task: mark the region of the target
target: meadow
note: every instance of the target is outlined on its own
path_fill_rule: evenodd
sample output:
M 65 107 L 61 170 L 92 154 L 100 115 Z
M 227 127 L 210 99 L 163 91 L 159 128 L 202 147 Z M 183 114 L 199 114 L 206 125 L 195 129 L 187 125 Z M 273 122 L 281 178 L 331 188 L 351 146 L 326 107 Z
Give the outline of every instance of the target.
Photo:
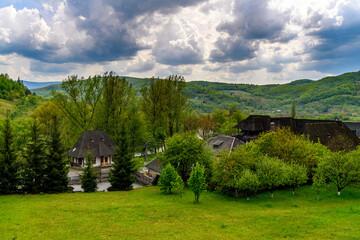
M 199 204 L 193 204 L 193 194 L 187 189 L 183 196 L 161 194 L 158 187 L 146 187 L 127 192 L 106 192 L 0 196 L 0 239 L 281 239 L 285 238 L 298 239 L 360 239 L 360 190 L 353 188 L 344 189 L 340 197 L 336 195 L 336 189 L 332 187 L 321 193 L 319 202 L 316 199 L 316 195 L 309 185 L 298 189 L 293 197 L 290 190 L 281 190 L 274 192 L 274 199 L 270 199 L 270 193 L 266 192 L 253 197 L 248 202 L 243 198 L 234 198 L 214 192 L 206 192 L 201 196 Z

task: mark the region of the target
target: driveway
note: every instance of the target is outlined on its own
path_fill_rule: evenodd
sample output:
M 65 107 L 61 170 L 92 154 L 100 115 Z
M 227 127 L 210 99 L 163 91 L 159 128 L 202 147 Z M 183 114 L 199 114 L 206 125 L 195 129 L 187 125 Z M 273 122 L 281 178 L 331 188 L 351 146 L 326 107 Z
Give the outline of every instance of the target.
M 97 191 L 107 191 L 107 188 L 111 186 L 112 185 L 108 182 L 100 182 L 98 183 L 98 187 Z M 84 190 L 81 187 L 81 185 L 68 185 L 74 188 L 74 192 L 81 192 Z M 135 183 L 132 184 L 132 185 L 134 189 L 138 188 L 143 187 L 142 185 Z

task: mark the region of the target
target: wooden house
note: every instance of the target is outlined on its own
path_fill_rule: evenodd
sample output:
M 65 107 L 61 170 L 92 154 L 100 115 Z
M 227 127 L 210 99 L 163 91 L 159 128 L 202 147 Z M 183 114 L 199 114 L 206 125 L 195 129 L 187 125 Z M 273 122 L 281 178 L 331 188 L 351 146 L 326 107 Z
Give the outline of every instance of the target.
M 115 152 L 116 144 L 105 131 L 99 130 L 95 131 L 87 131 L 83 133 L 83 134 L 75 144 L 70 150 L 68 156 L 71 158 L 74 165 L 83 166 L 85 165 L 85 161 L 87 153 L 91 152 L 92 156 L 93 166 L 102 166 L 111 165 L 113 156 L 116 155 L 116 150 Z
M 305 119 L 297 119 L 290 117 L 284 117 L 272 118 L 266 115 L 251 115 L 234 127 L 241 131 L 236 137 L 244 142 L 248 142 L 257 138 L 259 134 L 268 131 L 274 131 L 278 128 L 287 127 L 295 133 L 307 135 L 311 141 L 316 142 L 320 141 L 323 145 L 328 146 L 331 150 L 333 147 L 329 145 L 334 145 L 334 141 L 343 141 L 338 143 L 340 145 L 344 145 L 344 150 L 353 150 L 360 144 L 360 140 L 356 135 L 354 131 L 348 128 L 346 124 L 339 120 L 335 121 L 327 120 Z

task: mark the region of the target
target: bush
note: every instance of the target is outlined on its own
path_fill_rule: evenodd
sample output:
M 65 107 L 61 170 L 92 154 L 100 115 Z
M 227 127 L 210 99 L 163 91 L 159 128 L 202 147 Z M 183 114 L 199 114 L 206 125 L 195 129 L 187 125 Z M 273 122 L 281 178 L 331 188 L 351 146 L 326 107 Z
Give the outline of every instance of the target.
M 174 192 L 182 193 L 183 189 L 183 182 L 181 178 L 175 170 L 173 166 L 171 164 L 167 164 L 165 168 L 160 176 L 158 184 L 160 185 L 160 190 L 165 193 L 167 194 L 176 193 Z

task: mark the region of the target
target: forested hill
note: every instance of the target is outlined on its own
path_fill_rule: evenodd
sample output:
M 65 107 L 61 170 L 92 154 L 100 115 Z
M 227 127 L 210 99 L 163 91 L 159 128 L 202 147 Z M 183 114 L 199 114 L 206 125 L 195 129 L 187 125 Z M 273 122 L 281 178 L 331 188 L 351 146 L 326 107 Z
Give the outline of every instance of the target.
M 6 116 L 8 110 L 12 110 L 11 111 L 10 117 L 16 117 L 25 115 L 30 112 L 34 110 L 41 100 L 37 97 L 32 95 L 31 91 L 25 86 L 21 80 L 17 80 L 15 81 L 9 78 L 8 74 L 0 74 L 0 118 Z
M 223 109 L 235 105 L 247 113 L 252 114 L 273 114 L 275 113 L 280 115 L 289 113 L 292 102 L 296 102 L 297 115 L 307 117 L 318 117 L 324 115 L 331 115 L 331 117 L 340 117 L 344 119 L 350 118 L 354 120 L 360 119 L 360 87 L 360 72 L 353 72 L 331 77 L 327 77 L 320 80 L 314 81 L 306 79 L 297 80 L 287 84 L 258 85 L 244 84 L 234 84 L 213 82 L 199 81 L 188 82 L 186 88 L 186 94 L 190 95 L 192 109 L 202 112 L 210 112 L 218 108 Z M 142 85 L 146 84 L 149 79 L 126 77 L 128 81 L 132 83 L 135 89 L 139 91 Z M 51 85 L 47 87 L 33 90 L 39 95 L 45 96 L 49 96 L 50 90 L 60 90 L 59 85 Z

